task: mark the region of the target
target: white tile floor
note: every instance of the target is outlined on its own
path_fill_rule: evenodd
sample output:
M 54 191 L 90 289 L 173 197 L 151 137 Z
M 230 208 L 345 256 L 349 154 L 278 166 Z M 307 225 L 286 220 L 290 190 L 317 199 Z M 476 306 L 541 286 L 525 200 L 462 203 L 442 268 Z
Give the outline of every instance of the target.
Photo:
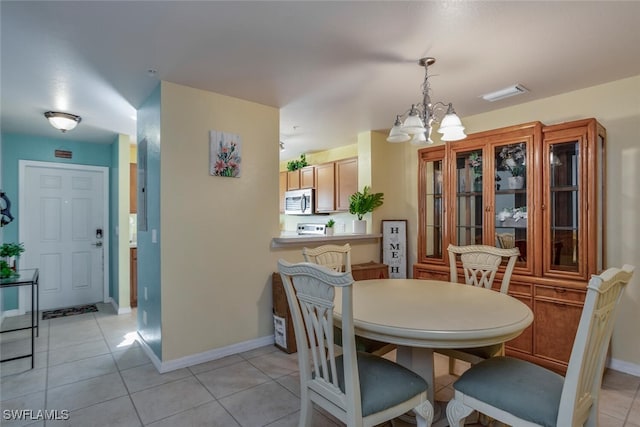
M 297 426 L 299 406 L 299 379 L 297 373 L 297 356 L 284 353 L 270 346 L 160 375 L 135 340 L 135 314 L 116 316 L 110 305 L 99 304 L 100 312 L 42 321 L 40 335 L 36 342 L 35 369 L 31 370 L 29 359 L 6 362 L 0 366 L 0 416 L 5 416 L 5 410 L 32 409 L 35 417 L 38 410 L 69 410 L 69 419 L 65 421 L 1 420 L 2 426 L 151 426 L 290 427 Z M 601 395 L 600 419 L 602 427 L 640 427 L 640 378 L 613 371 L 606 372 Z M 28 351 L 28 341 L 22 332 L 1 335 L 0 352 L 3 358 Z M 447 366 L 446 359 L 438 357 L 436 387 L 438 400 L 448 400 L 452 394 L 451 384 L 456 377 L 445 374 Z M 342 424 L 323 413 L 314 414 L 314 427 L 334 427 Z M 2 326 L 6 329 L 21 318 L 8 318 Z M 406 426 L 401 422 L 395 422 L 398 427 Z

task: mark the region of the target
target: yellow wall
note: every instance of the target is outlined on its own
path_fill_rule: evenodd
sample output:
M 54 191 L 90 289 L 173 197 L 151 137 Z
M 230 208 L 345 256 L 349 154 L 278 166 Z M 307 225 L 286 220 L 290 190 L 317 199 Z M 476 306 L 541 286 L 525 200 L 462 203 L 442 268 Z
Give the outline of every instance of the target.
M 626 263 L 637 266 L 636 273 L 625 294 L 612 339 L 612 359 L 640 366 L 640 340 L 637 329 L 640 324 L 640 211 L 640 113 L 640 75 L 609 83 L 479 115 L 462 117 L 467 133 L 473 133 L 538 120 L 546 124 L 552 124 L 593 117 L 599 120 L 607 130 L 606 192 L 607 216 L 606 227 L 607 233 L 605 266 L 620 266 Z M 393 170 L 406 170 L 406 176 L 399 187 L 408 189 L 406 196 L 403 216 L 417 221 L 417 210 L 414 204 L 417 192 L 417 158 L 409 144 L 403 144 L 394 159 Z M 389 182 L 393 179 L 391 170 L 387 168 L 389 176 L 384 178 Z M 417 260 L 413 251 L 410 261 L 412 265 Z M 389 150 L 401 144 L 388 144 Z M 377 165 L 376 170 L 385 168 Z M 411 153 L 410 160 L 406 153 Z
M 278 159 L 278 111 L 273 108 L 220 95 L 163 82 L 162 111 L 162 290 L 163 360 L 170 360 L 270 335 L 272 331 L 270 274 L 275 270 L 278 257 L 294 262 L 302 261 L 301 248 L 270 249 L 271 238 L 279 234 L 277 171 L 281 165 Z M 595 116 L 607 129 L 607 266 L 633 264 L 640 268 L 640 215 L 640 168 L 640 76 L 463 119 L 469 133 L 537 120 L 550 124 Z M 417 210 L 417 147 L 406 144 L 387 144 L 383 134 L 371 132 L 358 136 L 357 153 L 365 143 L 371 160 L 369 174 L 373 191 L 385 193 L 385 204 L 371 215 L 374 232 L 382 219 L 409 219 L 410 268 L 416 260 Z M 612 358 L 640 366 L 640 343 L 636 330 L 640 320 L 640 269 L 626 292 L 612 342 Z M 241 134 L 243 144 L 243 176 L 237 179 L 208 176 L 208 132 L 212 129 Z M 378 260 L 380 248 L 377 243 L 354 244 L 353 263 Z M 327 157 L 313 164 L 351 156 Z M 248 118 L 252 125 L 244 128 Z
M 272 331 L 271 301 L 269 276 L 276 266 L 268 248 L 272 237 L 278 235 L 278 160 L 279 113 L 278 109 L 209 92 L 162 82 L 161 220 L 162 332 L 162 354 L 165 361 L 269 335 Z M 209 176 L 209 130 L 223 131 L 240 135 L 242 142 L 241 152 L 242 158 L 240 179 Z
M 137 145 L 133 144 L 130 144 L 129 147 L 129 159 L 130 163 L 137 163 Z
M 119 208 L 118 213 L 119 234 L 118 245 L 118 302 L 119 308 L 125 309 L 130 307 L 130 259 L 129 236 L 130 187 L 129 183 L 130 177 L 129 157 L 130 136 L 120 134 L 118 137 L 118 179 L 119 183 L 118 198 L 118 204 Z

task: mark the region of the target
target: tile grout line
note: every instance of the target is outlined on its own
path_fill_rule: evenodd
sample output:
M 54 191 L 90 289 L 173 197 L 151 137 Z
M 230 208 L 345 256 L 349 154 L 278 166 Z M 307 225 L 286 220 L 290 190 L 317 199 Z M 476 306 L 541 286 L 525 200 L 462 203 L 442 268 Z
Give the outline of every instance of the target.
M 127 394 L 129 400 L 139 421 L 141 426 L 145 426 L 144 425 L 137 407 L 134 402 L 132 398 L 131 392 L 122 374 L 122 371 L 119 366 L 115 358 L 113 351 L 108 342 L 104 333 L 103 327 L 96 318 L 96 322 L 103 338 L 104 342 L 108 349 L 112 359 L 114 363 L 118 374 Z
M 635 420 L 629 420 L 629 417 L 633 408 L 634 404 L 636 401 L 640 402 L 640 383 L 639 383 L 636 389 L 635 395 L 631 401 L 631 405 L 630 405 L 623 422 L 623 427 L 626 427 L 628 422 L 633 421 Z

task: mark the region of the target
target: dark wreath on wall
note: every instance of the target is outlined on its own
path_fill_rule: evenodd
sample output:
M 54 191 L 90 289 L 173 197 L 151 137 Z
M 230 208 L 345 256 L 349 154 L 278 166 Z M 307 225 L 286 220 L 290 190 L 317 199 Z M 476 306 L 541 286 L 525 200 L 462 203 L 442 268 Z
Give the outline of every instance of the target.
M 14 219 L 10 211 L 11 205 L 10 200 L 4 191 L 0 191 L 0 227 L 3 227 L 13 221 Z

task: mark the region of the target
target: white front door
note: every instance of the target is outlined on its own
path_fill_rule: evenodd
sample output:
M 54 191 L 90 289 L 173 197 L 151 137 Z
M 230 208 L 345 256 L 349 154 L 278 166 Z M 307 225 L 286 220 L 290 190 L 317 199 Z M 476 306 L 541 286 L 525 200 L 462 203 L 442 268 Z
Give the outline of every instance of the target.
M 25 161 L 20 161 L 20 186 L 19 223 L 20 241 L 24 243 L 25 251 L 20 261 L 20 268 L 39 268 L 40 276 L 39 283 L 40 309 L 51 309 L 105 301 L 108 295 L 106 281 L 108 275 L 103 262 L 108 259 L 108 225 L 107 221 L 108 169 L 104 167 Z

